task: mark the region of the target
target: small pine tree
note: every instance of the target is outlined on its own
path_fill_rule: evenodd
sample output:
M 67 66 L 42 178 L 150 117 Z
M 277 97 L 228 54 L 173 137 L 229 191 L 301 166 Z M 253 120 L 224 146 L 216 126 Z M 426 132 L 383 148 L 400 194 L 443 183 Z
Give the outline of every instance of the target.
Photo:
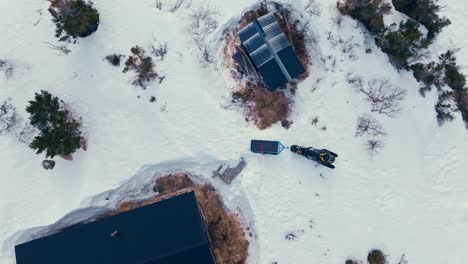
M 400 69 L 408 65 L 408 59 L 416 55 L 416 54 L 421 47 L 424 41 L 423 34 L 419 31 L 418 24 L 410 20 L 400 23 L 398 27 L 394 23 L 376 36 L 376 43 L 382 50 L 384 52 L 388 54 L 392 62 L 396 67 Z
M 58 98 L 53 96 L 48 91 L 41 91 L 41 93 L 36 93 L 34 100 L 29 102 L 26 110 L 30 115 L 30 124 L 39 130 L 39 135 L 35 137 L 30 145 L 31 148 L 36 150 L 36 153 L 39 154 L 45 151 L 47 156 L 52 158 L 57 155 L 64 156 L 68 156 L 72 154 L 78 149 L 80 148 L 83 140 L 79 129 L 81 124 L 71 116 L 70 112 L 63 107 L 62 102 Z
M 442 10 L 442 7 L 438 4 L 438 0 L 392 0 L 393 4 L 397 10 L 407 15 L 411 18 L 417 21 L 425 26 L 428 30 L 427 40 L 431 40 L 440 33 L 443 28 L 451 24 L 451 22 L 448 18 L 444 17 L 440 17 L 438 13 Z
M 83 38 L 89 36 L 97 30 L 99 23 L 99 13 L 94 7 L 92 2 L 86 2 L 83 0 L 51 0 L 51 6 L 49 10 L 53 18 L 53 21 L 56 25 L 56 36 L 61 41 L 67 41 L 71 38 L 75 39 L 79 37 Z
M 427 64 L 416 63 L 409 67 L 413 70 L 413 74 L 417 81 L 420 82 L 420 92 L 424 97 L 426 92 L 431 91 L 433 86 L 437 88 L 440 91 L 445 84 L 443 78 L 443 72 L 444 68 L 442 65 L 435 62 L 431 62 Z
M 382 31 L 384 27 L 383 15 L 388 14 L 391 9 L 391 5 L 388 3 L 386 3 L 382 0 L 345 0 L 342 2 L 338 2 L 337 6 L 340 12 L 344 15 L 349 15 L 363 23 L 370 32 L 376 33 Z

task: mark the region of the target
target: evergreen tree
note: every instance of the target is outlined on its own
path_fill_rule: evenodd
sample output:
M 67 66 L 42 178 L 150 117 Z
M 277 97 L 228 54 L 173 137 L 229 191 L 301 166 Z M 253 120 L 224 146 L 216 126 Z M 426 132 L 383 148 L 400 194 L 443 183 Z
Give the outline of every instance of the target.
M 52 0 L 49 10 L 53 18 L 53 21 L 56 25 L 56 36 L 61 41 L 65 41 L 71 38 L 76 38 L 80 37 L 83 38 L 89 36 L 97 30 L 99 23 L 99 13 L 93 6 L 92 2 L 86 2 L 83 0 Z
M 427 40 L 432 40 L 435 36 L 439 34 L 443 28 L 451 24 L 451 21 L 445 17 L 441 17 L 437 14 L 441 11 L 442 7 L 439 5 L 437 0 L 392 0 L 393 4 L 397 10 L 407 15 L 411 18 L 417 21 L 425 26 L 428 30 Z
M 386 3 L 382 0 L 345 0 L 342 2 L 338 2 L 337 6 L 340 12 L 345 15 L 349 15 L 363 23 L 369 31 L 373 33 L 377 33 L 384 29 L 383 15 L 388 14 L 391 9 L 391 4 Z
M 400 69 L 408 65 L 408 60 L 415 55 L 422 46 L 424 39 L 422 34 L 418 28 L 418 24 L 410 20 L 400 23 L 398 27 L 394 23 L 376 36 L 376 43 L 382 50 L 384 52 L 388 54 L 392 62 L 396 67 Z
M 36 153 L 39 154 L 45 151 L 47 156 L 52 158 L 57 155 L 65 156 L 69 156 L 81 147 L 82 139 L 80 129 L 80 123 L 73 118 L 68 111 L 61 105 L 61 101 L 46 91 L 41 91 L 41 93 L 35 93 L 35 100 L 29 102 L 26 110 L 30 115 L 30 123 L 39 130 L 39 135 L 35 137 L 30 145 L 31 148 L 36 150 Z

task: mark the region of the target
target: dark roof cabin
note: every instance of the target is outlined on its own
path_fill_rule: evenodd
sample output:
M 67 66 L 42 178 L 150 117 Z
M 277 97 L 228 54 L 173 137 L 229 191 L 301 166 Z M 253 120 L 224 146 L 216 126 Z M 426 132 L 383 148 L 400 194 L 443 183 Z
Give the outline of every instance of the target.
M 282 30 L 274 14 L 270 13 L 255 20 L 242 29 L 238 34 L 244 49 L 255 67 L 268 87 L 272 91 L 284 86 L 306 71 L 301 64 L 292 47 L 288 39 Z
M 17 264 L 131 264 L 169 264 L 192 263 L 215 264 L 202 216 L 199 209 L 194 192 L 192 191 L 169 199 L 89 223 L 72 226 L 58 233 L 15 246 Z

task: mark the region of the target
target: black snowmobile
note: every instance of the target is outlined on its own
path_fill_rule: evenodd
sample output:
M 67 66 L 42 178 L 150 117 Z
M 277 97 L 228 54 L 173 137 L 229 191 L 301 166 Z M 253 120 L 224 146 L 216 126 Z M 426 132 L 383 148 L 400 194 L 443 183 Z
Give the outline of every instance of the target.
M 338 156 L 337 154 L 325 149 L 316 149 L 312 147 L 308 147 L 308 148 L 295 145 L 292 145 L 290 149 L 291 151 L 295 153 L 303 156 L 311 160 L 313 160 L 323 165 L 332 169 L 336 168 L 333 164 L 335 160 Z

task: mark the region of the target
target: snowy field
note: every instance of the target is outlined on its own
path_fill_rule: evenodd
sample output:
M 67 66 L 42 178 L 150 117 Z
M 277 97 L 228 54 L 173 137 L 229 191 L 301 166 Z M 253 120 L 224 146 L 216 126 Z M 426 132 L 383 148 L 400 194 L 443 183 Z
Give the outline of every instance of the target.
M 299 85 L 291 118 L 293 124 L 288 131 L 277 124 L 263 131 L 244 121 L 244 117 L 238 110 L 227 110 L 234 83 L 222 63 L 222 31 L 254 4 L 254 0 L 211 1 L 218 11 L 219 28 L 211 37 L 211 44 L 219 49 L 214 63 L 203 69 L 199 62 L 199 54 L 188 31 L 190 9 L 181 9 L 174 13 L 156 10 L 153 0 L 93 0 L 101 15 L 101 23 L 97 32 L 69 47 L 73 53 L 61 57 L 44 43 L 57 43 L 54 37 L 55 27 L 47 10 L 49 2 L 34 0 L 0 0 L 0 57 L 13 61 L 17 69 L 10 79 L 0 73 L 0 101 L 10 97 L 24 120 L 26 103 L 42 88 L 64 100 L 83 120 L 83 129 L 88 139 L 88 151 L 77 151 L 72 162 L 58 159 L 54 171 L 41 169 L 42 155 L 38 155 L 11 135 L 0 136 L 0 263 L 14 263 L 13 248 L 7 242 L 18 231 L 51 224 L 73 210 L 93 204 L 96 195 L 118 187 L 135 176 L 161 169 L 157 164 L 179 164 L 181 168 L 211 179 L 211 172 L 221 160 L 233 161 L 243 156 L 249 165 L 230 187 L 214 179 L 229 207 L 241 210 L 254 229 L 256 240 L 251 249 L 250 263 L 270 264 L 343 263 L 349 257 L 365 260 L 369 249 L 379 248 L 389 255 L 390 264 L 397 263 L 403 253 L 410 264 L 466 263 L 468 237 L 468 135 L 460 116 L 440 128 L 437 124 L 434 109 L 436 98 L 435 90 L 424 98 L 418 94 L 418 85 L 410 72 L 396 71 L 354 20 L 346 16 L 340 28 L 331 21 L 337 14 L 334 1 L 319 0 L 320 16 L 303 15 L 311 24 L 311 33 L 318 40 L 308 47 L 312 55 L 311 75 Z M 348 73 L 361 75 L 366 79 L 385 78 L 409 92 L 397 118 L 375 115 L 386 129 L 385 148 L 377 155 L 370 159 L 362 139 L 354 136 L 357 116 L 370 112 L 369 104 L 345 81 Z M 147 48 L 153 41 L 153 36 L 159 41 L 167 41 L 169 52 L 166 60 L 156 63 L 156 70 L 167 78 L 160 84 L 155 83 L 143 90 L 130 84 L 131 75 L 109 65 L 103 58 L 110 53 L 129 54 L 130 47 L 137 45 Z M 456 57 L 461 65 L 468 66 L 468 39 L 466 35 L 468 7 L 463 0 L 443 0 L 445 14 L 453 21 L 438 37 L 431 50 L 436 55 L 450 48 L 462 48 Z M 330 149 L 339 154 L 334 171 L 286 151 L 279 156 L 265 156 L 249 153 L 249 139 L 277 139 L 288 145 L 296 144 Z M 345 39 L 354 38 L 358 60 L 352 60 L 338 48 L 334 48 L 326 37 L 328 31 Z M 289 0 L 296 9 L 304 10 L 305 1 Z M 296 233 L 296 240 L 284 239 L 287 233 Z M 310 121 L 318 114 L 320 123 L 315 127 Z M 191 9 L 208 2 L 194 0 Z M 336 66 L 319 58 L 335 58 Z M 149 103 L 150 96 L 156 96 L 157 102 Z M 366 53 L 365 48 L 372 48 L 372 53 Z

